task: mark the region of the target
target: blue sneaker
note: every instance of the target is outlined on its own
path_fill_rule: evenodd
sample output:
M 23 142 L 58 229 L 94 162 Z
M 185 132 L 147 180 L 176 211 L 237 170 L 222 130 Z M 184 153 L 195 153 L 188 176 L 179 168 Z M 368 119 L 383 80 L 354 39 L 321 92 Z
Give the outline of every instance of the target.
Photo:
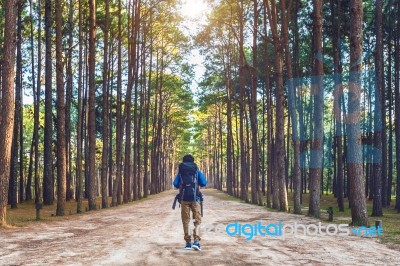
M 201 251 L 201 249 L 200 245 L 198 241 L 194 241 L 193 245 L 192 246 L 192 247 L 194 250 Z
M 185 248 L 187 250 L 191 250 L 192 248 L 192 246 L 190 242 L 187 242 Z

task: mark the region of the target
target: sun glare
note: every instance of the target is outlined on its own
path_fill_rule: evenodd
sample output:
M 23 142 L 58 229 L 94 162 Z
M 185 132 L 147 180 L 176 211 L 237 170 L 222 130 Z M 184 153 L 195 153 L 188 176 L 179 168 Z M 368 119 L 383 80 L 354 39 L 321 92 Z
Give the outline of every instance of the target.
M 206 14 L 205 13 L 205 12 L 208 8 L 207 4 L 202 0 L 183 0 L 182 7 L 182 15 L 190 19 L 198 19 Z

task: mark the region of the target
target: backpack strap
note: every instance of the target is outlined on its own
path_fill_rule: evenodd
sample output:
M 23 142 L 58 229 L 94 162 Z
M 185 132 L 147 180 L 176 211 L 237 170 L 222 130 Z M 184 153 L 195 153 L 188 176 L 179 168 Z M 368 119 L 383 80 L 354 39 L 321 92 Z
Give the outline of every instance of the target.
M 183 197 L 182 193 L 183 189 L 183 180 L 181 174 L 179 173 L 180 182 L 179 189 L 179 202 L 181 205 L 182 198 L 183 200 L 182 196 Z
M 195 187 L 194 190 L 195 188 L 194 198 L 194 202 L 197 202 L 197 200 L 199 192 L 198 179 L 198 175 L 197 168 L 194 176 L 195 181 L 194 179 L 194 183 Z

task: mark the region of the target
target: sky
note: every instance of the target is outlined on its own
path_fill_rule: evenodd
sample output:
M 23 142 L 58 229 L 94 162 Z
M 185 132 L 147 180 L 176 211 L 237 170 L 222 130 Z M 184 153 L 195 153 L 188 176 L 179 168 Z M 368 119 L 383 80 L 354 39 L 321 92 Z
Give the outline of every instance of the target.
M 203 0 L 182 0 L 182 5 L 181 12 L 185 19 L 183 23 L 183 31 L 192 36 L 196 35 L 200 29 L 201 26 L 205 24 L 207 19 L 207 15 L 210 10 L 208 4 Z M 198 49 L 192 49 L 192 50 L 189 56 L 189 63 L 195 65 L 194 69 L 195 77 L 191 85 L 191 89 L 194 94 L 197 92 L 197 85 L 206 69 L 203 66 L 203 58 L 200 53 Z

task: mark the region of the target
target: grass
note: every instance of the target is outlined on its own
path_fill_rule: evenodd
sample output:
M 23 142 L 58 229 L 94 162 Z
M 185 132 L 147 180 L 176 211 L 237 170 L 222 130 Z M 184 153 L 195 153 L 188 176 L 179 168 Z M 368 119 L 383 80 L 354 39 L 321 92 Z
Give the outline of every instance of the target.
M 384 236 L 379 239 L 384 243 L 395 246 L 396 248 L 400 248 L 400 214 L 394 208 L 395 199 L 393 196 L 392 201 L 392 205 L 383 209 L 383 217 L 371 217 L 372 209 L 372 200 L 367 200 L 367 214 L 368 212 L 370 226 L 374 226 L 376 220 L 382 220 L 382 224 Z M 333 223 L 338 223 L 336 224 L 344 223 L 349 224 L 351 221 L 351 211 L 348 207 L 348 200 L 344 198 L 345 211 L 340 213 L 338 208 L 336 198 L 331 194 L 326 195 L 324 194 L 321 199 L 321 221 L 328 222 L 328 215 L 327 211 L 328 207 L 333 207 L 334 219 Z M 231 196 L 225 193 L 214 193 L 213 195 L 223 200 L 228 200 L 245 203 L 245 201 L 239 199 Z M 309 194 L 303 194 L 302 201 L 302 211 L 303 215 L 307 215 L 308 210 Z M 293 196 L 292 192 L 288 192 L 289 205 L 289 209 L 293 211 L 293 201 L 291 200 Z M 278 211 L 274 209 L 266 208 L 270 211 Z M 251 199 L 251 193 L 249 193 L 249 199 Z M 265 205 L 265 197 L 264 196 L 263 201 Z
M 400 245 L 400 214 L 394 208 L 394 200 L 392 200 L 392 206 L 387 207 L 383 209 L 383 217 L 371 217 L 372 209 L 372 200 L 367 200 L 367 210 L 370 226 L 374 226 L 376 220 L 382 220 L 382 226 L 384 230 L 384 236 L 380 238 L 382 242 L 387 243 L 393 244 Z M 344 198 L 344 202 L 345 212 L 339 212 L 336 199 L 331 193 L 327 195 L 323 195 L 321 201 L 321 215 L 323 220 L 328 220 L 328 216 L 327 211 L 328 207 L 333 207 L 334 219 L 334 223 L 351 223 L 351 210 L 348 205 L 348 200 Z M 303 206 L 307 206 L 309 199 L 309 194 L 303 194 Z M 303 212 L 306 214 L 308 208 Z M 290 197 L 293 195 L 289 195 Z
M 19 227 L 24 225 L 30 222 L 36 222 L 36 212 L 35 205 L 33 200 L 19 203 L 16 209 L 12 209 L 8 206 L 7 213 L 7 224 L 11 226 Z M 85 215 L 88 211 L 88 200 L 84 199 L 82 202 L 83 213 L 77 214 L 77 202 L 73 199 L 66 202 L 64 216 L 56 216 L 57 201 L 55 200 L 53 205 L 42 205 L 42 208 L 40 212 L 41 217 L 40 221 L 46 221 L 44 222 L 61 220 L 72 215 Z M 154 195 L 151 195 L 146 198 L 143 198 L 138 201 L 129 202 L 129 203 L 120 205 L 118 206 L 123 206 L 133 204 L 140 202 L 145 201 L 159 197 L 162 193 Z M 96 197 L 96 204 L 98 207 L 98 211 L 107 210 L 105 209 L 101 209 L 101 197 Z M 112 205 L 111 204 L 111 197 L 108 197 L 108 206 Z

